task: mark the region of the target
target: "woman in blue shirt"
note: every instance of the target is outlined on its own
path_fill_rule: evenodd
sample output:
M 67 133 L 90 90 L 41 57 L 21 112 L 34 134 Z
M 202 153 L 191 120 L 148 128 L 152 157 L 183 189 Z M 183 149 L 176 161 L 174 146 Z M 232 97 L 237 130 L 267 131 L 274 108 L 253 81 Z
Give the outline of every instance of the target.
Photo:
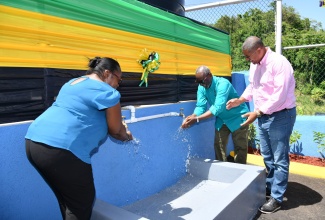
M 28 159 L 48 184 L 56 195 L 60 208 L 63 219 L 90 219 L 95 195 L 95 191 L 91 163 L 91 157 L 96 150 L 105 139 L 108 134 L 119 140 L 126 141 L 132 140 L 132 135 L 125 127 L 122 123 L 121 117 L 120 94 L 116 89 L 121 82 L 122 72 L 119 64 L 115 59 L 97 57 L 89 61 L 89 69 L 84 76 L 73 79 L 63 85 L 53 105 L 37 118 L 30 126 L 25 137 L 26 139 L 26 151 Z

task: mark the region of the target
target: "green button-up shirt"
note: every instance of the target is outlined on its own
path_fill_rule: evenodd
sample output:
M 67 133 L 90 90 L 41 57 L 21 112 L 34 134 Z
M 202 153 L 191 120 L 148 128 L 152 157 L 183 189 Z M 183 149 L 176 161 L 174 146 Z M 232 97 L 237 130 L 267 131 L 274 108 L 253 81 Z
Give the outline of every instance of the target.
M 241 124 L 247 119 L 240 116 L 249 111 L 247 105 L 244 103 L 236 107 L 229 110 L 226 109 L 226 104 L 228 100 L 239 97 L 235 89 L 232 85 L 227 79 L 220 77 L 213 76 L 212 82 L 210 87 L 206 89 L 206 88 L 200 85 L 198 86 L 197 95 L 197 100 L 196 107 L 193 113 L 198 116 L 206 112 L 207 110 L 207 104 L 209 104 L 209 109 L 212 114 L 216 116 L 215 127 L 219 131 L 224 123 L 229 129 L 232 132 L 240 128 L 240 124 Z

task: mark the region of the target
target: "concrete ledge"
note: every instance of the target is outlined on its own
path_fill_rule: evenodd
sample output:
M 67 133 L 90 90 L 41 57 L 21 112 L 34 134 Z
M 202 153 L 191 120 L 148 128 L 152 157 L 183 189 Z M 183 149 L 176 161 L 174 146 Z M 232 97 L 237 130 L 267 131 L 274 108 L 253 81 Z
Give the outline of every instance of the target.
M 123 220 L 121 219 L 130 220 L 147 220 L 147 218 L 141 217 L 126 210 L 109 204 L 99 199 L 96 199 L 93 210 L 91 218 L 91 220 Z

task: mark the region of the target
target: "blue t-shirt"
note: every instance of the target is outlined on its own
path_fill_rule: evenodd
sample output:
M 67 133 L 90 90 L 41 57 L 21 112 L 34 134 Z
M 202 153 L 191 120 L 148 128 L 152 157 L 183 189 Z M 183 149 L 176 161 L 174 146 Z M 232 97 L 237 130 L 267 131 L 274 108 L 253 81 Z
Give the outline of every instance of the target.
M 85 162 L 90 164 L 92 151 L 100 145 L 101 141 L 105 139 L 108 133 L 108 128 L 106 118 L 105 109 L 114 106 L 120 102 L 120 93 L 109 85 L 103 82 L 94 80 L 84 76 L 84 80 L 71 86 L 71 83 L 77 79 L 73 79 L 63 85 L 53 105 L 37 118 L 30 126 L 25 137 L 33 141 L 43 143 L 55 147 L 65 149 L 70 151 L 80 159 Z
M 240 116 L 248 112 L 248 108 L 245 103 L 243 103 L 236 107 L 229 110 L 226 109 L 226 104 L 230 99 L 239 97 L 235 89 L 232 85 L 227 79 L 220 77 L 213 76 L 212 82 L 210 87 L 206 89 L 206 88 L 200 85 L 198 86 L 197 97 L 197 102 L 196 107 L 193 113 L 198 116 L 206 112 L 208 103 L 210 105 L 209 109 L 212 114 L 216 116 L 215 128 L 219 131 L 224 123 L 229 129 L 232 132 L 240 128 L 240 124 L 242 124 L 247 119 Z

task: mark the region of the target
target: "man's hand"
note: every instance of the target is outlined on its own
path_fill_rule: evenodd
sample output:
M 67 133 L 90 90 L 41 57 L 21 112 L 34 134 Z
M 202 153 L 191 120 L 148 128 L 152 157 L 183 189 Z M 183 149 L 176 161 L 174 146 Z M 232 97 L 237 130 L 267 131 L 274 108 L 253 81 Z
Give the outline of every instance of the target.
M 248 118 L 247 119 L 243 124 L 242 122 L 241 126 L 245 126 L 250 124 L 254 122 L 257 117 L 257 113 L 255 112 L 249 112 L 241 116 L 244 118 Z
M 226 104 L 226 109 L 228 110 L 234 107 L 236 107 L 240 105 L 241 103 L 241 101 L 237 98 L 236 98 L 229 100 Z
M 187 117 L 186 117 L 181 126 L 181 128 L 189 128 L 190 126 L 191 125 L 195 123 L 196 121 L 196 117 L 195 115 L 191 115 Z

